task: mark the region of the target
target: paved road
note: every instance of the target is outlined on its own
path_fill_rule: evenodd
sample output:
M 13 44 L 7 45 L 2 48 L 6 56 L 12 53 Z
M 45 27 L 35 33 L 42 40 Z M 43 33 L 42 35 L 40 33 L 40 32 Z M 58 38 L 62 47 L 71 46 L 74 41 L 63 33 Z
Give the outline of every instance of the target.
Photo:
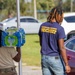
M 30 66 L 22 65 L 22 75 L 42 75 L 41 67 L 34 66 Z M 18 73 L 18 69 L 19 69 L 17 64 L 16 63 L 16 67 L 17 73 Z M 18 74 L 18 75 L 19 75 L 20 74 Z
M 31 66 L 26 66 L 24 67 L 23 68 L 23 75 L 42 75 L 41 70 L 41 68 L 39 67 L 35 67 L 33 66 L 29 67 Z
M 30 66 L 22 66 L 22 75 L 42 75 L 41 68 L 40 67 Z M 18 67 L 16 68 L 17 70 L 18 73 Z

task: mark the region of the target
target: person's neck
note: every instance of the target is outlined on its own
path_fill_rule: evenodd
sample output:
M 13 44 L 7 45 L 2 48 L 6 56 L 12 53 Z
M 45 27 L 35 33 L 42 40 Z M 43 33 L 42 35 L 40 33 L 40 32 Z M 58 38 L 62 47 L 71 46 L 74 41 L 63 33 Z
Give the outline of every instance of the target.
M 56 20 L 54 19 L 52 19 L 51 22 L 56 22 Z

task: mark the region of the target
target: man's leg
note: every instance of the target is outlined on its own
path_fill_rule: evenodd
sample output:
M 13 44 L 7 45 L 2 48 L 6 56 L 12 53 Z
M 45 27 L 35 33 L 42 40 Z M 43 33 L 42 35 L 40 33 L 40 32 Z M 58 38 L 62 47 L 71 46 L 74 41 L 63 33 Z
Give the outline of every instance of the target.
M 52 57 L 52 60 L 50 56 L 49 60 L 50 60 L 49 64 L 51 65 L 50 68 L 53 72 L 54 74 L 55 75 L 66 75 L 64 68 L 64 67 L 59 56 L 54 56 L 56 57 Z
M 51 72 L 51 71 L 48 67 L 47 60 L 49 59 L 45 56 L 42 56 L 41 62 L 42 70 L 42 74 L 45 75 L 52 75 Z

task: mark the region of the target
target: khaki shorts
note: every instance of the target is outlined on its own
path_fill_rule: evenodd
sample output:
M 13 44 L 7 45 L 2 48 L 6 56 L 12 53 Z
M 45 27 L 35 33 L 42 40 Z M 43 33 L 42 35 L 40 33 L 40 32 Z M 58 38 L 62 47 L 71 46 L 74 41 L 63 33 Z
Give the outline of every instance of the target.
M 17 73 L 15 69 L 15 67 L 11 67 L 11 68 L 0 69 L 0 75 L 17 75 Z

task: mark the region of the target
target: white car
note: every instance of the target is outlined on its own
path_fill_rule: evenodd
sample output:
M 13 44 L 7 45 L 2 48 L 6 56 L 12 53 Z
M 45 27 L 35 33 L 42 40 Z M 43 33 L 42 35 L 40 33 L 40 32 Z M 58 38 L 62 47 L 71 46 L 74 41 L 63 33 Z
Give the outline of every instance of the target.
M 32 17 L 28 16 L 24 16 L 20 17 L 20 27 L 24 29 L 26 34 L 37 33 L 38 33 L 40 26 L 42 23 L 43 22 L 40 22 L 36 19 Z M 64 28 L 66 35 L 70 32 L 74 30 L 75 30 L 75 13 L 73 12 L 71 13 L 64 13 L 64 18 L 62 23 L 61 26 L 64 27 Z M 17 27 L 17 18 L 16 17 L 14 18 L 6 19 L 0 23 L 0 27 L 3 26 L 3 30 L 7 28 L 8 27 L 14 26 Z
M 20 27 L 23 28 L 26 34 L 38 33 L 40 26 L 40 25 L 43 23 L 34 18 L 29 16 L 21 16 L 20 19 Z M 12 27 L 17 27 L 17 17 L 12 18 L 6 19 L 0 23 L 0 27 L 3 26 L 3 30 L 4 30 L 8 27 L 14 26 Z
M 64 18 L 62 23 L 61 26 L 64 27 L 65 33 L 66 35 L 72 31 L 75 30 L 75 13 L 73 12 L 69 12 L 71 13 L 64 13 Z

